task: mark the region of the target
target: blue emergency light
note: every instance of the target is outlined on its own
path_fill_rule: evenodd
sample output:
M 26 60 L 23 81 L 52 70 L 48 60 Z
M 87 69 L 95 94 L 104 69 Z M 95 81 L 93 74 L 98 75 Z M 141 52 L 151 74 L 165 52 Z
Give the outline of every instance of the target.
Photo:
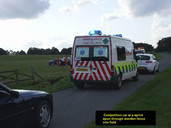
M 90 36 L 95 35 L 102 35 L 102 32 L 99 30 L 91 30 L 90 32 L 89 30 L 89 35 L 92 35 Z
M 115 36 L 122 37 L 122 34 L 115 34 L 117 35 L 113 35 Z

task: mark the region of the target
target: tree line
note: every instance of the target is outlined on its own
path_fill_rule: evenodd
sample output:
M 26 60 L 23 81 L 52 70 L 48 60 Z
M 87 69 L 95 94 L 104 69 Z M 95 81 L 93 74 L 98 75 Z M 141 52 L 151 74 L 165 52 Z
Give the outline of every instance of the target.
M 53 47 L 51 49 L 49 48 L 45 49 L 41 48 L 30 47 L 32 48 L 29 48 L 27 52 L 23 51 L 24 50 L 18 51 L 14 51 L 10 50 L 10 51 L 2 49 L 1 47 L 0 50 L 0 55 L 27 55 L 25 54 L 30 55 L 54 55 L 63 54 L 67 55 L 71 54 L 72 47 L 71 49 L 71 47 L 67 48 L 63 48 L 60 52 L 57 48 Z
M 57 48 L 53 47 L 51 49 L 49 48 L 45 49 L 41 48 L 30 47 L 32 48 L 29 48 L 27 52 L 23 51 L 24 50 L 19 51 L 15 51 L 17 52 L 10 50 L 10 51 L 2 49 L 1 47 L 0 50 L 0 55 L 27 55 L 25 54 L 30 55 L 37 55 L 35 54 L 42 55 L 56 55 L 61 54 L 70 55 L 71 53 L 72 48 L 71 47 L 67 48 L 63 48 L 60 52 Z M 156 49 L 151 45 L 147 43 L 134 43 L 133 41 L 134 48 L 143 47 L 144 47 L 145 51 L 147 52 L 151 52 L 155 50 L 155 51 L 160 52 L 171 52 L 171 37 L 167 37 L 165 38 L 164 38 L 158 41 Z

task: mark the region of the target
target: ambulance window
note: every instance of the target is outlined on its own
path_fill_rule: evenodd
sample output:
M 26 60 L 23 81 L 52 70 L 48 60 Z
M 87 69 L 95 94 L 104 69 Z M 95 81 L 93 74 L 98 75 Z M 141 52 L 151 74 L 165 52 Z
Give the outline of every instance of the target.
M 117 55 L 118 61 L 126 60 L 125 47 L 117 47 Z
M 81 46 L 81 48 L 79 45 L 77 48 L 76 46 L 76 51 L 75 60 L 81 60 L 89 58 L 89 50 L 90 48 L 89 47 L 85 47 Z
M 106 46 L 94 46 L 93 49 L 93 60 L 101 60 L 108 61 L 109 60 L 108 51 L 108 47 Z

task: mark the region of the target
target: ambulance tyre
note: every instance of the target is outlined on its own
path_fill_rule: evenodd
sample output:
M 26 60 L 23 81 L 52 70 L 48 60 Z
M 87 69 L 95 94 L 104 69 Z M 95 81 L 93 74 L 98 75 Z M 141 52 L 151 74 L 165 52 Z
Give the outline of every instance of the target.
M 83 89 L 84 87 L 84 83 L 75 83 L 76 87 L 79 89 Z
M 120 74 L 116 79 L 116 81 L 114 85 L 114 89 L 120 90 L 119 89 L 121 88 L 122 84 L 122 78 Z
M 131 78 L 135 81 L 138 81 L 139 79 L 139 74 L 137 69 L 136 75 L 133 77 Z

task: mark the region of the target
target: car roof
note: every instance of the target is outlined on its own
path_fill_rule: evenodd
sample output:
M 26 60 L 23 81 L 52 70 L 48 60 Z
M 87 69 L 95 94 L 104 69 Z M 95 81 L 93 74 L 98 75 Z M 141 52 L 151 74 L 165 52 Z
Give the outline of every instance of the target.
M 135 54 L 138 55 L 144 55 L 149 56 L 153 56 L 153 54 Z

